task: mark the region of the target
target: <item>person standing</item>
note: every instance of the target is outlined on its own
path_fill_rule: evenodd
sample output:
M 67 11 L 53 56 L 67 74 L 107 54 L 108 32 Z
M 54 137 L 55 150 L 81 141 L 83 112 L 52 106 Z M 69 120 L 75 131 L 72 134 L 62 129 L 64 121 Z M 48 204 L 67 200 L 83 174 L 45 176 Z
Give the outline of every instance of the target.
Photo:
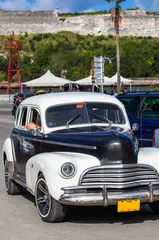
M 23 93 L 19 93 L 18 95 L 17 93 L 17 97 L 16 95 L 13 103 L 12 114 L 12 116 L 15 116 L 17 107 L 18 107 L 20 103 L 24 100 L 24 96 Z
M 123 93 L 127 93 L 127 89 L 126 86 L 123 90 Z

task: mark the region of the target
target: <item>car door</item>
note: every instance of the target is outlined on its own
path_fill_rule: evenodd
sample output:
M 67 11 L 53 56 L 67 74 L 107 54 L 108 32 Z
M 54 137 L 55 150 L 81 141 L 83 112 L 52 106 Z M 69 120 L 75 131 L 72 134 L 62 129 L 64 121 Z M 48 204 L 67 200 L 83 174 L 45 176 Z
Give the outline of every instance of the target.
M 142 139 L 142 122 L 139 116 L 140 106 L 142 105 L 143 101 L 143 96 L 138 95 L 134 95 L 128 96 L 129 95 L 124 95 L 119 97 L 119 100 L 124 104 L 127 114 L 128 115 L 131 127 L 132 127 L 133 124 L 136 123 L 139 125 L 139 129 L 138 130 L 134 132 L 139 141 L 139 146 L 141 146 L 143 144 Z
M 159 124 L 159 106 L 158 109 L 159 103 L 159 97 L 155 96 L 151 96 L 144 94 L 140 95 L 136 94 L 137 95 L 125 96 L 119 98 L 125 106 L 129 119 L 131 126 L 135 123 L 139 124 L 139 128 L 138 130 L 134 132 L 139 141 L 139 146 L 142 147 L 152 147 L 152 137 L 154 129 L 158 128 Z
M 21 172 L 23 176 L 25 176 L 26 166 L 27 161 L 33 156 L 41 152 L 41 143 L 43 136 L 44 135 L 40 133 L 36 135 L 37 134 L 33 134 L 30 130 L 29 132 L 25 127 L 25 131 L 23 132 L 23 136 L 21 140 Z M 38 125 L 41 125 L 41 118 L 39 109 L 36 107 L 30 107 L 28 110 L 28 116 L 26 121 L 26 125 L 29 122 L 33 122 Z M 41 128 L 42 130 L 42 125 Z
M 140 107 L 138 114 L 137 119 L 139 126 L 139 132 L 140 136 L 138 138 L 140 142 L 140 146 L 143 147 L 152 147 L 152 141 L 153 131 L 157 128 L 159 127 L 159 97 L 157 97 L 146 96 L 143 100 Z
M 12 131 L 11 136 L 11 138 L 14 154 L 15 171 L 16 177 L 20 180 L 22 180 L 21 173 L 22 175 L 22 147 L 23 137 L 25 132 L 25 128 L 27 113 L 27 107 L 19 107 L 17 111 L 15 122 L 15 126 Z
M 12 132 L 11 137 L 12 142 L 14 147 L 15 159 L 16 178 L 22 182 L 24 183 L 26 182 L 25 173 L 26 168 L 26 164 L 29 159 L 30 158 L 36 154 L 40 153 L 40 149 L 42 136 L 43 135 L 35 136 L 31 133 L 33 132 L 27 131 L 26 126 L 27 123 L 32 120 L 31 117 L 33 118 L 32 112 L 34 108 L 31 108 L 26 106 L 22 106 L 17 110 L 19 111 L 16 116 L 15 127 Z

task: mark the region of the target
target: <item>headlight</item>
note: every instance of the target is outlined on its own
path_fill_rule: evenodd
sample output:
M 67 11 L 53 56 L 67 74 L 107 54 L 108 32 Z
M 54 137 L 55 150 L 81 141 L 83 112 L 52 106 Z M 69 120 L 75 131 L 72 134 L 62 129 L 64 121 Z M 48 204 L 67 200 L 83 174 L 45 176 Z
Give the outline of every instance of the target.
M 70 178 L 74 176 L 75 172 L 75 167 L 72 163 L 68 162 L 66 163 L 64 163 L 61 167 L 61 174 L 62 172 L 63 177 L 68 178 Z

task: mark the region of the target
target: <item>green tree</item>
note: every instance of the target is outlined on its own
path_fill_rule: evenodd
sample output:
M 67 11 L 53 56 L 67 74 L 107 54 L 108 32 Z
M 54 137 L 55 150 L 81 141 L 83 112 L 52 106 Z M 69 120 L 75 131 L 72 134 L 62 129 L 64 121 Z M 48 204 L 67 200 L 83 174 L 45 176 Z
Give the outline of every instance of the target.
M 7 74 L 1 71 L 0 72 L 0 82 L 6 81 L 7 79 Z
M 5 58 L 1 56 L 0 57 L 0 70 L 5 73 L 7 74 L 8 72 L 8 60 Z
M 115 8 L 111 9 L 110 8 L 111 15 L 111 19 L 114 23 L 114 25 L 116 32 L 116 52 L 117 68 L 117 94 L 120 94 L 121 90 L 120 81 L 120 56 L 119 39 L 119 25 L 121 21 L 122 17 L 121 18 L 121 13 L 124 12 L 124 11 L 119 4 L 122 2 L 126 1 L 124 0 L 104 0 L 109 3 L 111 2 L 115 2 Z

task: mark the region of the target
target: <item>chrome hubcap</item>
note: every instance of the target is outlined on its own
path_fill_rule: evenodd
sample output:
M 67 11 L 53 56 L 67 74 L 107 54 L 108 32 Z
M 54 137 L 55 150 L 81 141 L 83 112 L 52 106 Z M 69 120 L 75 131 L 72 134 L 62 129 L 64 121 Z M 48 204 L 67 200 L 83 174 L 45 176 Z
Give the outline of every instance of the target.
M 38 210 L 40 215 L 44 217 L 45 217 L 49 214 L 51 205 L 51 197 L 49 193 L 48 188 L 44 179 L 39 179 L 37 183 L 36 196 L 36 201 Z
M 6 190 L 8 190 L 10 185 L 9 171 L 8 163 L 6 160 L 5 165 L 5 182 Z

